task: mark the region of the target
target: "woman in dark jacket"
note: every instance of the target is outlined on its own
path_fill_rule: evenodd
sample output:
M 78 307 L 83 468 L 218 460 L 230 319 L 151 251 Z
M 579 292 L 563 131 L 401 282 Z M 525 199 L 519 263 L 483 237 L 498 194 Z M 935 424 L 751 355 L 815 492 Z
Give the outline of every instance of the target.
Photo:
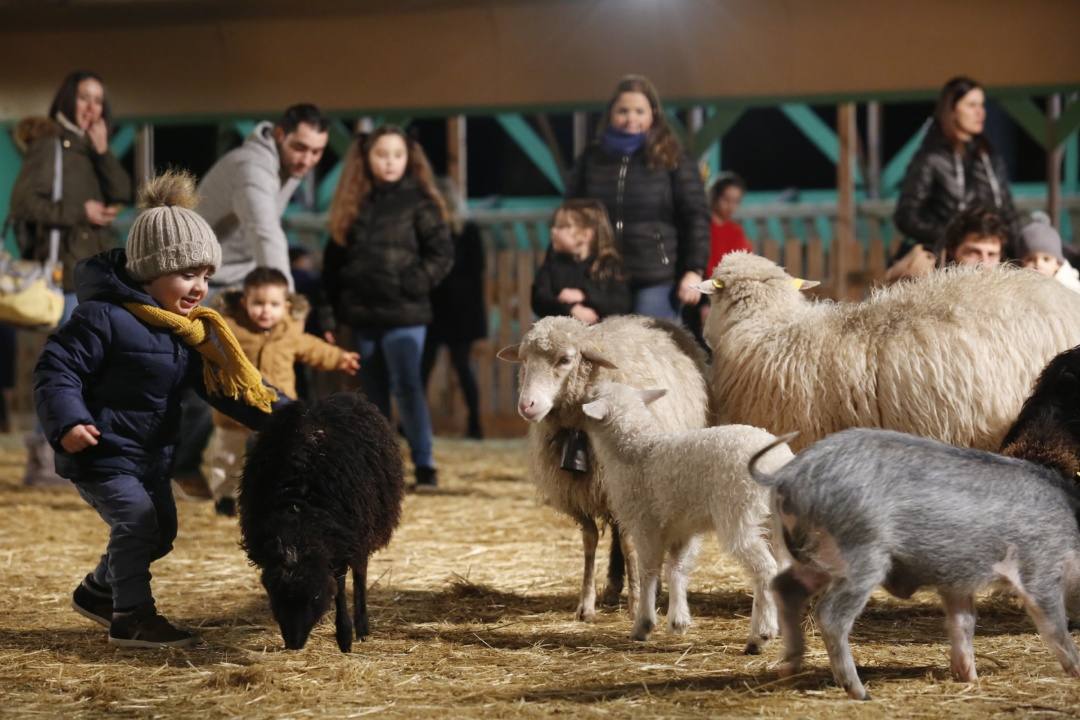
M 566 198 L 594 198 L 604 203 L 615 231 L 615 241 L 633 294 L 633 312 L 673 320 L 677 317 L 672 295 L 683 305 L 697 305 L 701 296 L 693 286 L 701 281 L 709 253 L 709 215 L 699 169 L 685 153 L 667 123 L 656 90 L 644 76 L 628 76 L 618 83 L 606 110 L 600 138 L 580 156 L 567 189 Z
M 435 187 L 431 168 L 421 147 L 399 128 L 384 125 L 351 145 L 331 207 L 329 220 L 332 242 L 328 244 L 324 259 L 324 285 L 338 322 L 351 326 L 361 359 L 361 383 L 368 396 L 389 417 L 391 391 L 395 397 L 420 487 L 436 485 L 430 417 L 421 376 L 421 360 L 427 325 L 433 320 L 430 293 L 452 268 L 453 252 L 444 202 Z
M 101 78 L 93 72 L 72 72 L 64 79 L 51 104 L 48 117 L 28 118 L 20 122 L 15 131 L 16 143 L 25 155 L 12 192 L 10 216 L 15 228 L 20 252 L 28 259 L 44 260 L 50 258 L 50 232 L 58 230 L 57 256 L 61 264 L 64 309 L 60 324 L 66 323 L 77 304 L 73 273 L 78 262 L 112 247 L 115 243 L 111 226 L 119 209 L 118 203 L 130 203 L 132 191 L 130 177 L 108 147 L 110 108 Z M 46 485 L 61 482 L 53 470 L 53 454 L 39 428 L 24 437 L 29 454 L 23 482 L 30 485 Z
M 440 345 L 446 345 L 465 400 L 468 414 L 466 436 L 480 440 L 483 436 L 480 423 L 479 388 L 470 363 L 472 344 L 486 337 L 488 321 L 484 292 L 485 251 L 479 226 L 475 222 L 463 220 L 460 208 L 463 204 L 459 191 L 450 179 L 440 180 L 440 188 L 448 207 L 448 217 L 454 248 L 454 260 L 452 270 L 431 293 L 433 319 L 428 328 L 422 361 L 422 375 L 426 389 Z
M 1009 250 L 1018 235 L 1019 222 L 1009 189 L 1003 159 L 994 152 L 983 133 L 985 118 L 985 94 L 978 82 L 966 77 L 956 77 L 947 82 L 940 93 L 933 119 L 920 149 L 908 167 L 894 216 L 895 226 L 905 237 L 894 256 L 895 263 L 920 243 L 926 251 L 938 252 L 943 241 L 945 228 L 954 217 L 971 206 L 980 205 L 996 211 L 1009 227 Z
M 49 256 L 49 230 L 60 229 L 59 257 L 64 269 L 65 312 L 63 322 L 68 318 L 75 304 L 74 269 L 77 262 L 115 245 L 111 227 L 119 209 L 118 203 L 131 203 L 131 179 L 108 147 L 110 110 L 101 78 L 92 72 L 73 72 L 66 77 L 51 104 L 48 118 L 32 118 L 22 121 L 16 131 L 16 137 L 25 148 L 25 156 L 12 193 L 11 216 L 16 225 L 22 252 L 27 258 L 44 259 Z M 62 153 L 58 164 L 62 168 L 58 200 L 53 200 L 58 150 Z

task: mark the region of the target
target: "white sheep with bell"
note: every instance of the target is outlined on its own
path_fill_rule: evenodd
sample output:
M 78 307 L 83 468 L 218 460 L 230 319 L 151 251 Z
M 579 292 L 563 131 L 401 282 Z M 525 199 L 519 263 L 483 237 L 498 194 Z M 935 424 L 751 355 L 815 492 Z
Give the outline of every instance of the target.
M 582 411 L 590 419 L 585 426 L 605 471 L 601 479 L 611 509 L 625 533 L 629 535 L 637 553 L 640 588 L 632 639 L 645 640 L 656 624 L 656 593 L 665 551 L 668 555 L 669 590 L 668 629 L 680 633 L 692 623 L 685 590 L 695 559 L 698 535 L 711 532 L 716 534 L 722 550 L 734 557 L 750 577 L 754 590 L 747 654 L 757 654 L 762 644 L 778 634 L 777 608 L 769 587 L 778 570 L 777 556 L 786 560 L 785 552 L 771 548 L 768 536 L 770 520 L 768 491 L 753 480 L 747 467 L 751 457 L 777 439 L 762 429 L 743 425 L 730 425 L 675 432 L 659 431 L 647 407 L 667 394 L 664 388 L 639 390 L 620 383 L 604 382 L 597 384 Z M 785 444 L 775 447 L 759 461 L 776 471 L 794 456 Z M 779 548 L 779 537 L 771 538 Z
M 590 326 L 568 317 L 547 317 L 536 322 L 518 344 L 499 351 L 499 359 L 521 363 L 518 411 L 529 422 L 528 447 L 530 477 L 545 502 L 581 525 L 584 554 L 584 571 L 577 613 L 579 620 L 591 621 L 595 614 L 595 554 L 599 536 L 597 523 L 611 521 L 607 500 L 598 480 L 607 470 L 595 457 L 584 474 L 561 469 L 563 442 L 568 430 L 582 430 L 586 419 L 580 406 L 589 399 L 591 386 L 602 379 L 613 380 L 641 387 L 670 387 L 669 396 L 649 406 L 657 428 L 672 431 L 705 427 L 708 419 L 708 392 L 706 387 L 704 354 L 687 331 L 670 323 L 640 316 L 616 316 Z M 637 593 L 636 563 L 633 546 L 623 538 L 631 612 Z M 617 600 L 622 578 L 609 570 L 608 601 Z
M 998 447 L 1043 366 L 1058 353 L 1080 343 L 1080 296 L 1031 270 L 1011 268 L 949 268 L 919 279 L 878 289 L 862 303 L 807 300 L 799 291 L 817 284 L 794 278 L 768 259 L 743 252 L 726 254 L 711 278 L 697 286 L 713 303 L 703 334 L 713 351 L 710 388 L 718 421 L 761 426 L 778 435 L 794 431 L 801 433 L 791 445 L 796 451 L 832 433 L 851 427 L 880 427 L 932 438 L 954 445 L 992 450 Z

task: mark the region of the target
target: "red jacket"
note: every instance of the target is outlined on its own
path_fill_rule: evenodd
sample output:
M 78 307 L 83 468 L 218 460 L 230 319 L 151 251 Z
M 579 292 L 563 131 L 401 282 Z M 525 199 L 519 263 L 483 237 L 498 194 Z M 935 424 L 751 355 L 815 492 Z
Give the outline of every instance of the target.
M 753 247 L 747 239 L 740 224 L 734 221 L 719 223 L 712 221 L 710 228 L 710 255 L 706 270 L 706 279 L 711 277 L 716 266 L 727 253 L 739 250 L 744 250 L 748 252 L 753 252 Z

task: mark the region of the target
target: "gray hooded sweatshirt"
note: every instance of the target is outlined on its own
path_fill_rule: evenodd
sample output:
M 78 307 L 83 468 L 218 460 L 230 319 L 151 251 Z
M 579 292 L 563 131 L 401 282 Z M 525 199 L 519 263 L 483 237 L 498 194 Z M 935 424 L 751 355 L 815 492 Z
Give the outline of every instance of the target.
M 289 279 L 290 291 L 293 287 L 288 258 L 288 241 L 279 221 L 300 180 L 290 176 L 283 184 L 280 177 L 281 165 L 270 121 L 258 124 L 242 145 L 221 157 L 207 173 L 198 186 L 200 201 L 197 210 L 214 230 L 222 248 L 222 264 L 212 279 L 212 285 L 219 287 L 235 287 L 242 282 L 245 275 L 257 266 L 266 266 L 278 269 Z

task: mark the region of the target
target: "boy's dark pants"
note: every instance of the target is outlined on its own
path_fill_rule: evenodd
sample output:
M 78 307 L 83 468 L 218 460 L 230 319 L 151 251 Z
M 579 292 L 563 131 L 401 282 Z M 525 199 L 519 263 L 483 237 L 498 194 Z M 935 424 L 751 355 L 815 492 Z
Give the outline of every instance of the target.
M 99 514 L 110 527 L 110 538 L 106 550 L 92 574 L 95 583 L 112 589 L 114 609 L 129 609 L 152 601 L 150 563 L 170 552 L 177 532 L 177 512 L 168 474 L 156 473 L 144 479 L 122 474 L 99 477 L 75 484 L 79 493 Z

